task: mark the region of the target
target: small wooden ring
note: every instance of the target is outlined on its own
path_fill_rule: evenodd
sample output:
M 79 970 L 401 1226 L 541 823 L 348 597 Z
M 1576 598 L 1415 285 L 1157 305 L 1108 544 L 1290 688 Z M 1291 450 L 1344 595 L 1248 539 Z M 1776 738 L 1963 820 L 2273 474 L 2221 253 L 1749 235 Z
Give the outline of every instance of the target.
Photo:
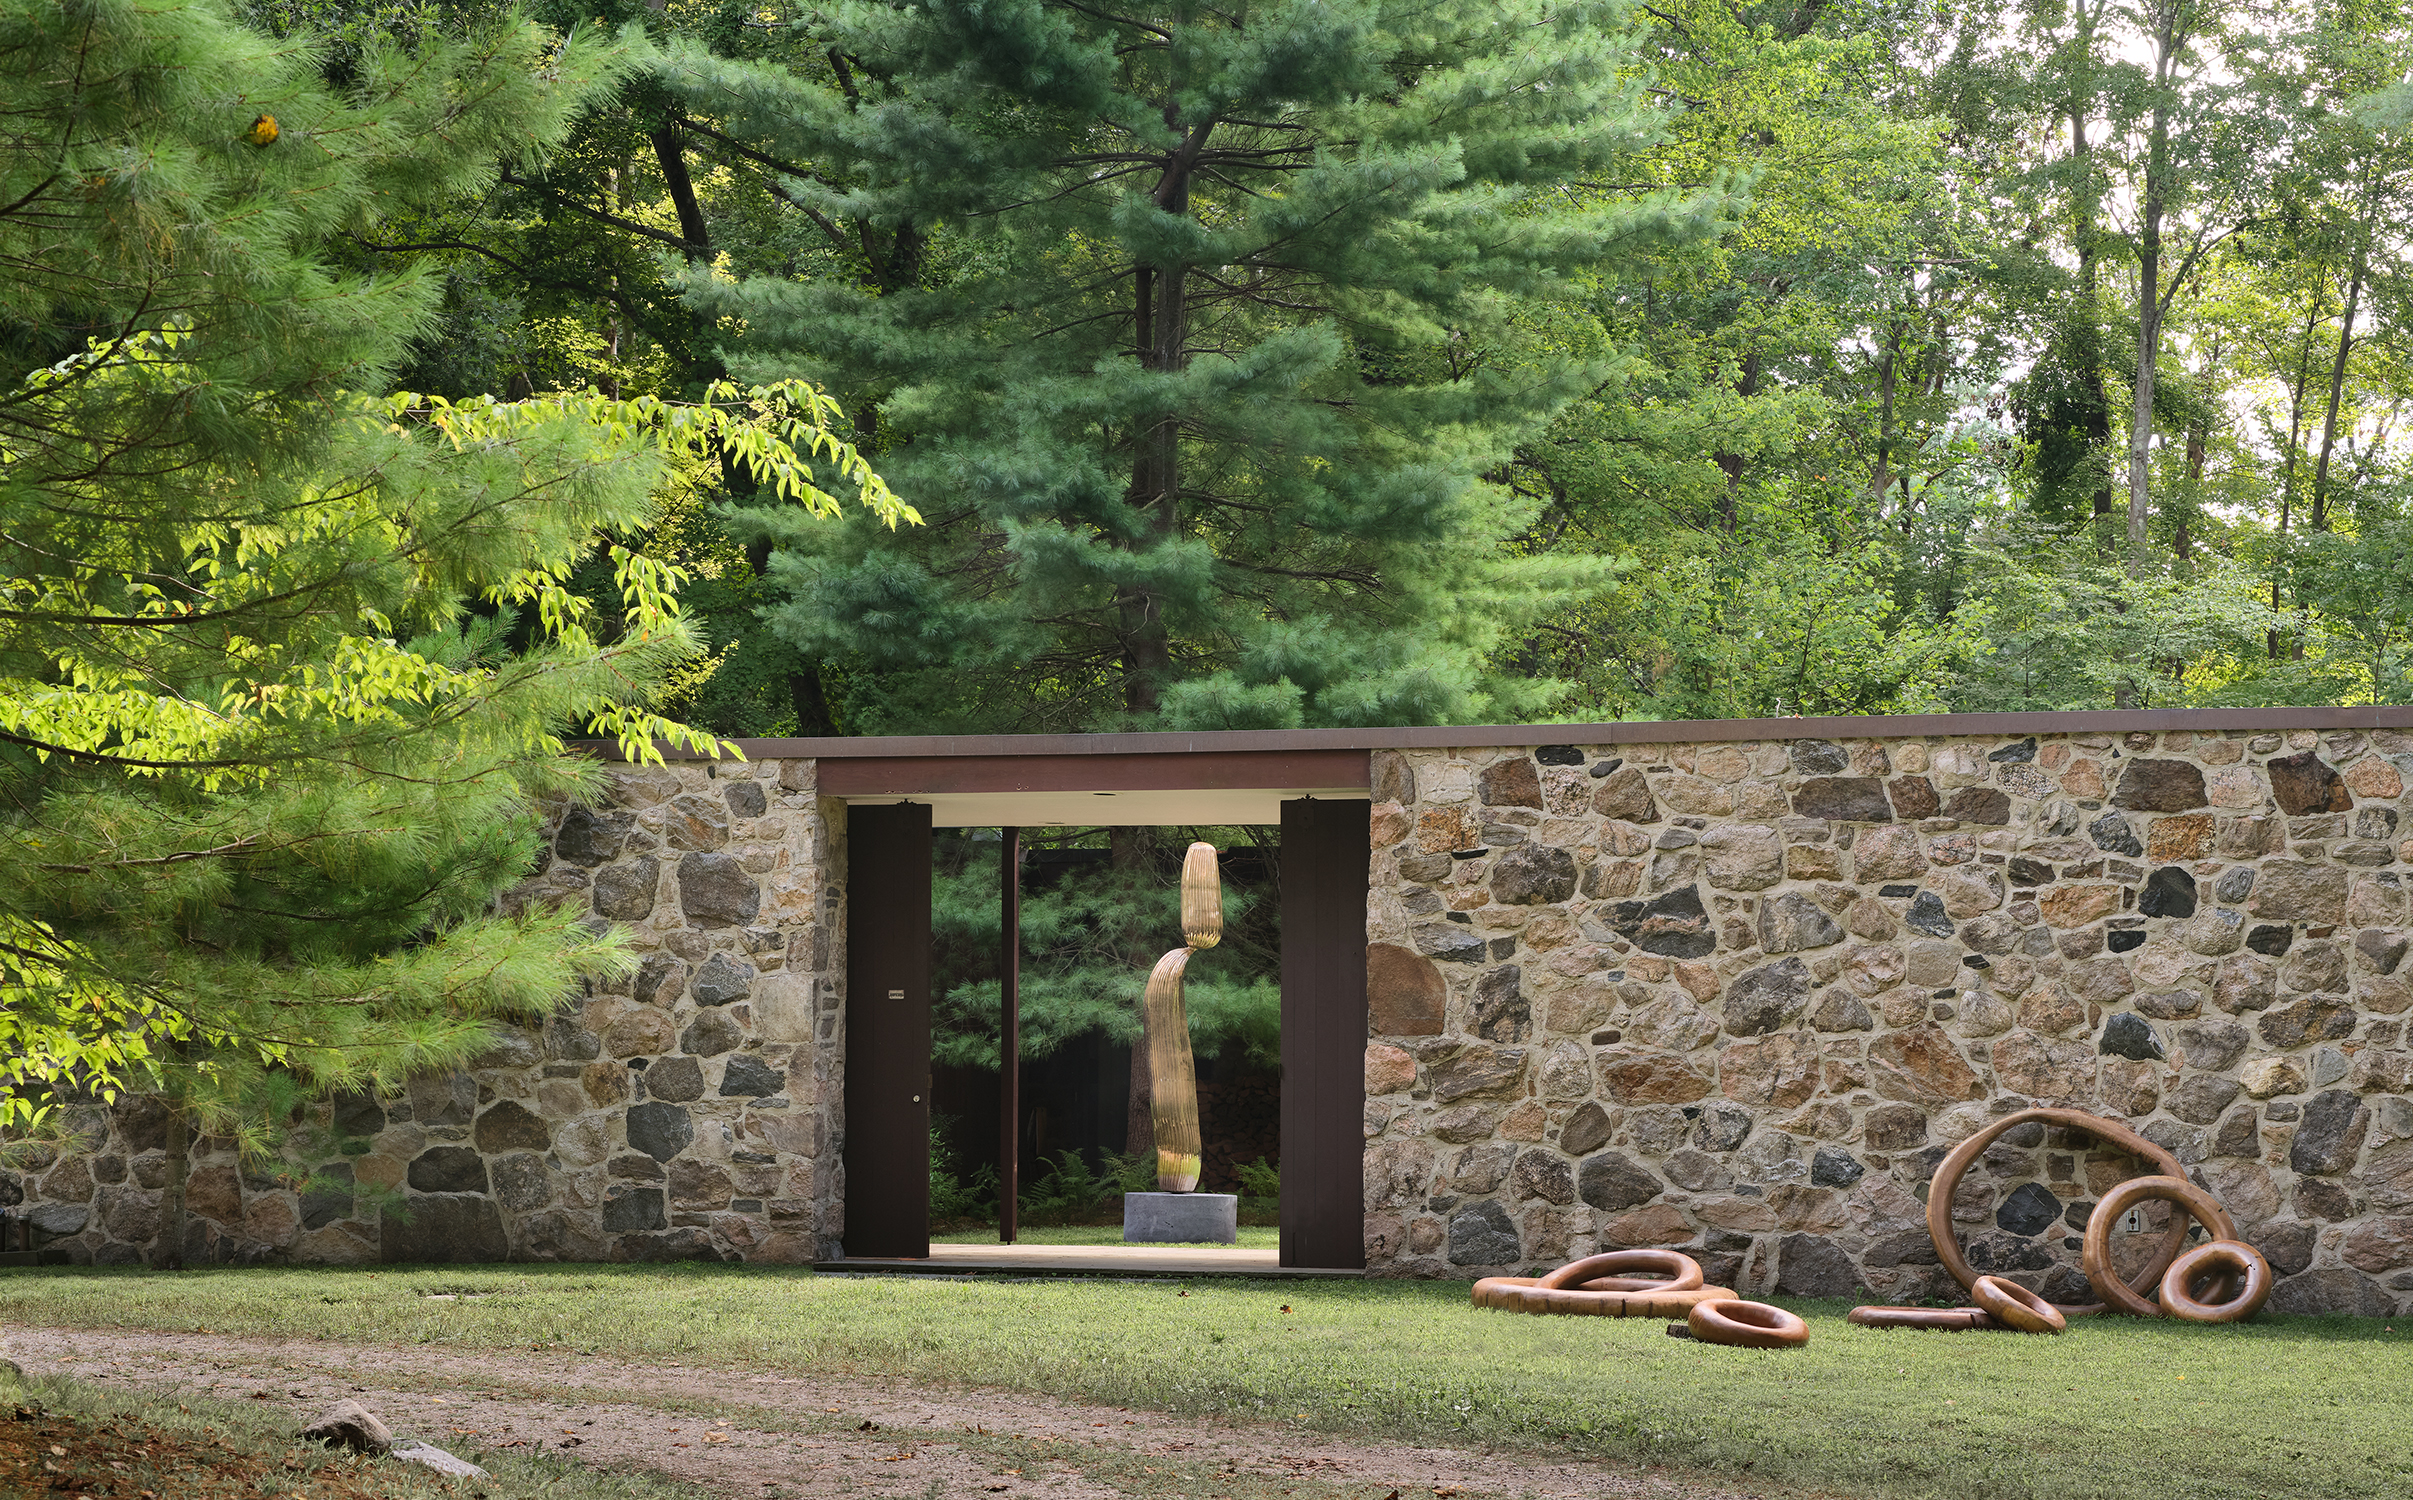
M 1874 1328 L 1907 1328 L 1943 1331 L 1995 1330 L 2003 1326 L 1980 1308 L 1943 1308 L 1870 1305 L 1854 1308 L 1847 1316 L 1847 1322 L 1859 1326 Z
M 1808 1325 L 1799 1317 L 1780 1308 L 1741 1299 L 1709 1299 L 1695 1303 L 1687 1315 L 1687 1327 L 1696 1340 L 1735 1347 L 1773 1349 L 1794 1348 L 1807 1344 L 1809 1333 Z
M 2112 1265 L 2109 1239 L 2112 1224 L 2130 1208 L 2147 1201 L 2169 1201 L 2184 1212 L 2174 1216 L 2169 1237 L 2183 1243 L 2188 1229 L 2187 1215 L 2203 1225 L 2212 1240 L 2235 1240 L 2234 1224 L 2215 1197 L 2177 1174 L 2131 1178 L 2106 1192 L 2089 1219 L 2083 1243 L 2082 1264 L 2091 1285 L 2113 1307 L 2136 1316 L 2153 1317 L 2161 1315 L 2160 1305 L 2121 1280 Z M 2158 1271 L 2151 1285 L 2157 1286 L 2164 1278 Z
M 2035 1293 L 2000 1276 L 1979 1276 L 1970 1289 L 1972 1301 L 1996 1321 L 2023 1332 L 2056 1334 L 2065 1331 L 2067 1325 L 2064 1313 Z
M 2271 1293 L 2274 1282 L 2268 1261 L 2252 1245 L 2222 1237 L 2183 1253 L 2165 1273 L 2160 1289 L 2161 1306 L 2168 1315 L 2181 1321 L 2207 1324 L 2240 1321 L 2256 1314 Z M 2214 1302 L 2199 1301 L 2193 1294 L 2192 1283 L 2200 1276 L 2234 1273 L 2234 1278 L 2223 1277 L 2238 1290 L 2225 1301 Z
M 1995 1139 L 2021 1123 L 2038 1122 L 2084 1131 L 2112 1146 L 2147 1160 L 2168 1176 L 2184 1178 L 2184 1167 L 2167 1150 L 2114 1122 L 2066 1108 L 2035 1107 L 2011 1113 L 1987 1124 L 1951 1150 L 1938 1167 L 1929 1185 L 1926 1222 L 1940 1261 L 1965 1288 L 1972 1286 L 1978 1274 L 1961 1250 L 1951 1219 L 1951 1205 L 1960 1180 L 1970 1165 Z M 2184 1247 L 2186 1225 L 2179 1221 L 2146 1269 L 2131 1283 L 2141 1304 L 2144 1292 L 2156 1286 L 2165 1269 Z M 2061 1305 L 2065 1317 L 2100 1314 L 2107 1304 Z
M 1696 1260 L 1677 1251 L 1658 1249 L 1633 1249 L 1590 1255 L 1563 1266 L 1540 1279 L 1538 1285 L 1554 1289 L 1580 1288 L 1599 1291 L 1678 1291 L 1695 1289 L 1704 1285 L 1704 1272 Z

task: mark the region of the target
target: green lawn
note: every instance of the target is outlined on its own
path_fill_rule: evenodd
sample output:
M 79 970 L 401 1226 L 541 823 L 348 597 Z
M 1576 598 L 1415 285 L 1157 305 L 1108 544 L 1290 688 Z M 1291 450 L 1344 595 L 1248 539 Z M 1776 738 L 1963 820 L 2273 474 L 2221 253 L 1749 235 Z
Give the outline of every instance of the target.
M 1018 1228 L 1017 1244 L 1058 1246 L 1122 1244 L 1119 1227 L 1081 1226 L 1055 1226 Z M 999 1243 L 994 1226 L 985 1226 L 978 1229 L 931 1233 L 930 1239 L 933 1244 L 992 1245 Z M 1238 1247 L 1278 1250 L 1280 1232 L 1276 1226 L 1238 1226 Z M 1210 1248 L 1230 1248 L 1212 1244 Z
M 1844 1303 L 1791 1304 L 1813 1320 L 1811 1347 L 1794 1353 L 1745 1352 L 1667 1338 L 1662 1321 L 1540 1318 L 1471 1309 L 1462 1283 L 1203 1281 L 1154 1283 L 825 1277 L 776 1268 L 678 1266 L 209 1271 L 176 1275 L 68 1270 L 0 1273 L 0 1322 L 222 1331 L 467 1347 L 564 1345 L 597 1355 L 957 1381 L 1446 1444 L 1488 1444 L 1694 1466 L 1731 1478 L 1864 1496 L 2037 1497 L 2402 1497 L 2413 1490 L 2413 1334 L 2373 1320 L 2271 1318 L 2232 1328 L 2087 1319 L 2063 1337 L 1865 1331 L 1843 1323 Z M 486 1295 L 434 1301 L 431 1291 Z

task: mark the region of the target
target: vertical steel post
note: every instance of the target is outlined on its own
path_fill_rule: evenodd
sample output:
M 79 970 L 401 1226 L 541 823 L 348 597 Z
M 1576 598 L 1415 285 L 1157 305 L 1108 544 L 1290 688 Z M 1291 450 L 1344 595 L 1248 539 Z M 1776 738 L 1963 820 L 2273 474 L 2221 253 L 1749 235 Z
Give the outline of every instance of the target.
M 1020 829 L 1001 828 L 1001 920 L 999 966 L 1001 982 L 1000 1049 L 1000 1120 L 999 1225 L 1000 1243 L 1010 1244 L 1016 1241 L 1019 1149 L 1019 894 Z

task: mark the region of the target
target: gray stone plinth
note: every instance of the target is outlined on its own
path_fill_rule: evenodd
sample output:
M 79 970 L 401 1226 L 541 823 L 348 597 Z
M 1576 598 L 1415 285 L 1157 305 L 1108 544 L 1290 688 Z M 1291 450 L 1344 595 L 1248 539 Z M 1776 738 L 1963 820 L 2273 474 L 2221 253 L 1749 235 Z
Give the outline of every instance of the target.
M 1188 1243 L 1206 1242 L 1232 1244 L 1237 1242 L 1237 1196 L 1220 1194 L 1147 1192 L 1126 1194 L 1123 1240 L 1129 1242 Z

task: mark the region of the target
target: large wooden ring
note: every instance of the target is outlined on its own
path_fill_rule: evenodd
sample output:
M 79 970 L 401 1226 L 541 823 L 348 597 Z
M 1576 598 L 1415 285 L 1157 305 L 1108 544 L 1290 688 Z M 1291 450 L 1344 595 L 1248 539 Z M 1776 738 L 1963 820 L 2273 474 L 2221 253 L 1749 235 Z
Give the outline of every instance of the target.
M 1868 1305 L 1854 1308 L 1847 1316 L 1847 1322 L 1859 1326 L 1874 1328 L 1910 1328 L 1949 1331 L 1992 1330 L 2003 1327 L 1982 1309 Z
M 2174 1215 L 2168 1239 L 2183 1245 L 2188 1229 L 2187 1215 L 2204 1226 L 2211 1240 L 2235 1240 L 2236 1231 L 2230 1217 L 2213 1196 L 2176 1173 L 2141 1177 L 2124 1181 L 2105 1194 L 2092 1213 L 2085 1232 L 2082 1255 L 2084 1270 L 2093 1288 L 2111 1307 L 2143 1318 L 2161 1315 L 2161 1305 L 2142 1293 L 2144 1285 L 2159 1285 L 2176 1255 L 2158 1256 L 2153 1283 L 2140 1282 L 2136 1290 L 2120 1280 L 2110 1260 L 2110 1234 L 2113 1223 L 2131 1208 L 2145 1201 L 2169 1201 L 2185 1212 Z
M 2270 1294 L 2274 1283 L 2268 1261 L 2252 1245 L 2223 1237 L 2184 1252 L 2166 1271 L 2159 1290 L 2162 1309 L 2176 1320 L 2198 1323 L 2223 1323 L 2243 1320 L 2257 1313 Z M 2233 1296 L 2218 1302 L 2198 1300 L 2192 1293 L 2195 1279 L 2215 1274 L 2237 1289 Z
M 1693 1304 L 1705 1297 L 1734 1297 L 1732 1289 L 1705 1286 L 1701 1266 L 1690 1257 L 1676 1251 L 1644 1249 L 1610 1252 L 1582 1258 L 1541 1277 L 1490 1277 L 1475 1282 L 1471 1297 L 1475 1306 L 1539 1314 L 1611 1316 L 1684 1316 Z M 1655 1272 L 1656 1276 L 1607 1275 L 1614 1272 Z
M 1981 1275 L 1970 1288 L 1972 1300 L 1995 1321 L 2022 1332 L 2058 1334 L 2066 1330 L 2066 1317 L 2061 1311 L 2032 1291 L 2006 1279 L 1990 1275 Z
M 1979 1273 L 1966 1261 L 1951 1220 L 1951 1204 L 1960 1180 L 1974 1160 L 1998 1137 L 2022 1123 L 2037 1122 L 2082 1130 L 2119 1149 L 2144 1158 L 2168 1176 L 2183 1178 L 2185 1169 L 2168 1151 L 2114 1122 L 2071 1109 L 2033 1106 L 1992 1121 L 1953 1148 L 1939 1165 L 1928 1189 L 1927 1225 L 1940 1261 L 1965 1288 L 1972 1287 Z M 2184 1247 L 2186 1224 L 2178 1221 L 2149 1266 L 2132 1284 L 2139 1296 L 2157 1285 L 2165 1269 Z M 2060 1305 L 2064 1317 L 2100 1314 L 2107 1304 Z
M 1597 1254 L 1574 1261 L 1539 1279 L 1538 1285 L 1553 1289 L 1580 1289 L 1588 1291 L 1679 1291 L 1696 1289 L 1704 1285 L 1704 1272 L 1696 1260 L 1679 1252 L 1659 1249 L 1633 1249 Z M 1628 1274 L 1637 1272 L 1654 1274 L 1647 1276 Z
M 1787 1311 L 1765 1304 L 1734 1298 L 1712 1298 L 1695 1303 L 1687 1315 L 1687 1326 L 1693 1337 L 1700 1341 L 1738 1347 L 1772 1349 L 1800 1347 L 1808 1342 L 1809 1330 L 1803 1319 Z

